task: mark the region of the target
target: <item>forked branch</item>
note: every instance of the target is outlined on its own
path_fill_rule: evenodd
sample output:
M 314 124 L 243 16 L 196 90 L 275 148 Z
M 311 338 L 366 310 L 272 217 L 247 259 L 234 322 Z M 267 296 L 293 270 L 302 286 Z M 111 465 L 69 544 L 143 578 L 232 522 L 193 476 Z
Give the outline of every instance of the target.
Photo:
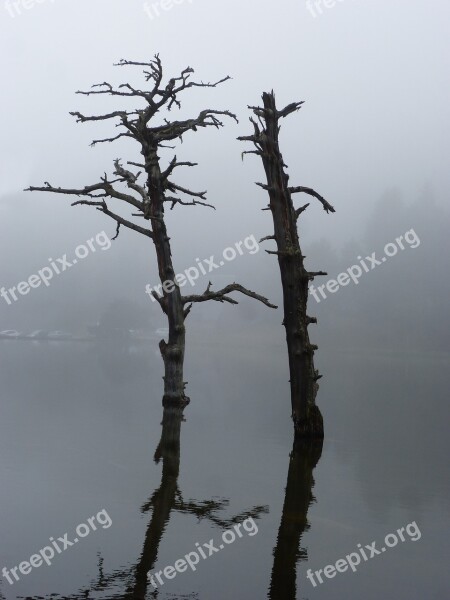
M 319 194 L 313 189 L 308 187 L 300 186 L 296 187 L 292 187 L 288 188 L 288 189 L 291 194 L 300 193 L 305 193 L 309 195 L 314 197 L 320 201 L 324 209 L 327 213 L 331 212 L 334 213 L 335 211 L 334 207 L 330 204 Z
M 269 307 L 275 309 L 278 307 L 270 303 L 268 299 L 246 288 L 239 284 L 235 283 L 230 284 L 218 291 L 211 291 L 212 282 L 209 282 L 207 288 L 203 294 L 197 295 L 183 296 L 182 299 L 183 304 L 197 303 L 212 300 L 220 302 L 227 302 L 231 304 L 239 304 L 236 300 L 227 295 L 234 291 L 237 291 L 247 296 L 255 299 Z

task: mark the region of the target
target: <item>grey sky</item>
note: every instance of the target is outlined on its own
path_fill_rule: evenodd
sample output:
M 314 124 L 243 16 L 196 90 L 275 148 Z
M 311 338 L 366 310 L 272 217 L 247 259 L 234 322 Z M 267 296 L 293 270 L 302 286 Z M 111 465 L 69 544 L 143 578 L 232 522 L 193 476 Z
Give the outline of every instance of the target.
M 115 223 L 87 208 L 69 208 L 70 198 L 21 193 L 22 188 L 49 180 L 53 185 L 80 186 L 95 182 L 104 171 L 111 172 L 114 157 L 135 160 L 140 157 L 131 140 L 89 148 L 91 139 L 111 135 L 111 123 L 76 124 L 70 109 L 94 115 L 123 105 L 119 99 L 75 96 L 75 91 L 106 80 L 116 84 L 127 81 L 143 86 L 140 69 L 112 67 L 121 58 L 144 61 L 159 52 L 168 77 L 191 65 L 198 80 L 214 81 L 228 74 L 234 78 L 213 90 L 187 91 L 181 112 L 173 111 L 174 118 L 196 115 L 203 108 L 229 109 L 237 114 L 241 123 L 226 121 L 224 130 L 204 130 L 186 136 L 177 149 L 178 159 L 198 161 L 199 167 L 178 171 L 178 182 L 195 189 L 206 190 L 218 210 L 181 208 L 168 215 L 177 269 L 186 268 L 195 256 L 206 256 L 252 233 L 266 235 L 270 232 L 270 215 L 259 210 L 267 203 L 263 192 L 252 183 L 264 177 L 261 163 L 252 155 L 241 161 L 241 151 L 251 147 L 235 139 L 250 132 L 248 104 L 258 104 L 262 91 L 275 89 L 280 106 L 299 99 L 307 101 L 300 111 L 284 121 L 282 148 L 293 185 L 313 186 L 338 209 L 335 215 L 326 215 L 314 201 L 302 220 L 302 233 L 307 242 L 326 237 L 333 248 L 361 234 L 375 203 L 387 188 L 399 187 L 408 203 L 426 183 L 431 183 L 441 204 L 447 194 L 449 143 L 448 20 L 450 9 L 449 2 L 342 0 L 330 8 L 308 8 L 304 0 L 272 2 L 261 0 L 214 2 L 188 0 L 147 14 L 141 0 L 41 0 L 16 0 L 16 7 L 0 4 L 1 61 L 4 85 L 0 101 L 3 115 L 1 151 L 0 212 L 4 239 L 19 228 L 24 242 L 45 237 L 45 248 L 23 268 L 25 277 L 47 261 L 47 252 L 66 251 L 104 228 L 112 235 Z M 143 249 L 147 242 L 130 233 L 134 249 Z M 16 239 L 15 253 L 27 255 Z M 152 249 L 148 265 L 155 273 Z M 418 224 L 405 222 L 402 232 Z M 124 243 L 114 252 L 126 252 Z
M 210 104 L 235 110 L 241 120 L 239 127 L 231 122 L 225 131 L 208 136 L 201 133 L 188 139 L 183 151 L 199 158 L 198 180 L 206 180 L 209 167 L 216 170 L 223 159 L 237 180 L 215 173 L 214 200 L 226 203 L 220 196 L 220 184 L 233 193 L 226 200 L 227 213 L 251 191 L 257 197 L 258 191 L 244 185 L 261 166 L 250 160 L 246 169 L 238 169 L 240 143 L 232 144 L 233 137 L 248 130 L 246 105 L 258 102 L 262 91 L 274 87 L 280 103 L 307 100 L 300 114 L 290 119 L 284 130 L 284 150 L 294 181 L 318 187 L 340 208 L 332 229 L 348 219 L 342 209 L 349 208 L 357 215 L 388 185 L 399 185 L 408 191 L 431 179 L 440 190 L 445 187 L 449 101 L 448 64 L 448 20 L 450 8 L 447 2 L 342 0 L 313 18 L 303 0 L 272 2 L 262 0 L 215 2 L 188 0 L 149 19 L 141 1 L 95 0 L 45 0 L 26 10 L 20 0 L 21 14 L 12 18 L 4 5 L 0 10 L 0 32 L 3 45 L 2 70 L 5 84 L 2 95 L 3 135 L 1 162 L 9 177 L 2 177 L 0 193 L 21 189 L 23 184 L 49 177 L 81 181 L 84 174 L 95 177 L 108 165 L 108 157 L 120 154 L 119 147 L 90 150 L 85 145 L 101 127 L 76 125 L 67 112 L 78 107 L 100 113 L 106 103 L 98 98 L 85 99 L 72 95 L 75 90 L 103 80 L 139 80 L 139 70 L 115 69 L 110 65 L 122 57 L 143 61 L 159 51 L 168 76 L 187 65 L 195 67 L 197 77 L 209 81 L 229 73 L 234 79 L 215 91 L 186 94 L 185 109 L 197 110 Z

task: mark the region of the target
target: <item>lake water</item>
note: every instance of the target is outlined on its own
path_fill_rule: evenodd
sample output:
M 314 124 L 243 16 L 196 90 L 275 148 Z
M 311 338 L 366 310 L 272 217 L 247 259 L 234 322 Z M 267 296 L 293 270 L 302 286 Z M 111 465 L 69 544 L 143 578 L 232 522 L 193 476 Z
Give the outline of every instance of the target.
M 12 586 L 3 575 L 0 588 L 2 598 L 182 599 L 217 600 L 246 599 L 443 600 L 448 597 L 449 515 L 448 355 L 344 352 L 321 346 L 319 368 L 325 375 L 317 398 L 327 426 L 324 445 L 301 445 L 293 449 L 293 430 L 290 418 L 286 352 L 281 335 L 275 339 L 262 335 L 257 347 L 243 335 L 220 344 L 188 336 L 186 375 L 191 402 L 184 412 L 184 421 L 166 415 L 162 441 L 162 363 L 155 343 L 117 346 L 76 343 L 0 342 L 1 417 L 0 422 L 0 510 L 1 568 L 7 567 Z M 74 541 L 77 525 L 84 523 L 78 542 L 26 574 L 16 569 L 17 582 L 10 570 L 62 537 Z M 358 551 L 360 563 L 352 569 L 335 570 L 338 561 Z M 194 569 L 179 562 L 180 572 L 167 568 L 194 551 L 200 559 Z M 155 588 L 147 578 L 148 570 L 163 579 Z M 307 579 L 308 569 L 318 573 L 324 583 Z M 100 514 L 94 531 L 87 520 Z M 397 536 L 385 538 L 403 527 L 403 541 Z M 378 553 L 369 558 L 374 541 Z

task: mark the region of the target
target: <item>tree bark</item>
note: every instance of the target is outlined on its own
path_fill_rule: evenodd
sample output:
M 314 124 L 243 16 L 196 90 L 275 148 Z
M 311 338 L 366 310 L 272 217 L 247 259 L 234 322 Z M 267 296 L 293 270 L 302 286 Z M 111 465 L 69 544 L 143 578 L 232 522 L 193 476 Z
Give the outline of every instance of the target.
M 320 377 L 314 366 L 314 353 L 317 347 L 310 342 L 308 327 L 310 323 L 315 323 L 316 319 L 307 316 L 307 306 L 309 282 L 317 275 L 327 275 L 321 272 L 311 273 L 305 269 L 297 228 L 297 219 L 307 206 L 295 210 L 291 194 L 300 191 L 318 198 L 326 211 L 335 211 L 329 204 L 311 188 L 290 188 L 288 184 L 289 177 L 285 170 L 286 166 L 279 148 L 279 119 L 300 108 L 301 103 L 291 104 L 281 111 L 277 110 L 273 92 L 262 94 L 264 108 L 251 107 L 259 120 L 259 125 L 251 118 L 255 131 L 254 135 L 238 138 L 241 140 L 252 141 L 258 149 L 247 152 L 261 156 L 268 184 L 257 184 L 268 192 L 270 200 L 268 207 L 273 215 L 274 234 L 262 239 L 274 239 L 278 250 L 265 252 L 277 255 L 280 270 L 283 292 L 284 320 L 289 360 L 292 415 L 296 435 L 300 437 L 323 437 L 324 433 L 322 415 L 315 402 L 318 388 L 317 381 Z
M 165 199 L 158 154 L 156 145 L 147 150 L 144 145 L 142 152 L 145 157 L 145 166 L 147 174 L 147 184 L 150 201 L 147 217 L 152 220 L 153 240 L 156 252 L 159 276 L 161 283 L 166 285 L 170 283 L 173 290 L 169 293 L 164 292 L 164 296 L 160 303 L 163 310 L 167 315 L 169 330 L 168 342 L 161 340 L 159 346 L 164 364 L 164 385 L 163 406 L 185 406 L 190 400 L 184 395 L 185 383 L 183 379 L 183 371 L 185 348 L 185 319 L 183 302 L 180 289 L 175 279 L 175 273 L 172 261 L 170 243 L 164 219 L 164 203 Z

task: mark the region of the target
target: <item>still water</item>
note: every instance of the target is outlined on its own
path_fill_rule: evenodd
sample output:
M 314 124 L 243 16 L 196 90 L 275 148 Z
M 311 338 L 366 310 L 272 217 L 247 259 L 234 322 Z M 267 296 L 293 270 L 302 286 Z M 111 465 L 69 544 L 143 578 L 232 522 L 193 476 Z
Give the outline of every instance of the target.
M 13 585 L 2 575 L 0 589 L 2 598 L 182 599 L 216 600 L 371 599 L 443 600 L 449 597 L 448 572 L 449 544 L 448 420 L 449 356 L 366 352 L 351 353 L 321 348 L 319 367 L 324 374 L 318 400 L 326 422 L 325 444 L 293 446 L 285 346 L 280 336 L 255 346 L 245 339 L 236 344 L 188 340 L 186 372 L 191 403 L 182 414 L 162 414 L 162 364 L 153 344 L 98 345 L 83 343 L 0 341 L 1 416 L 0 421 L 0 509 L 1 569 L 6 568 Z M 11 574 L 12 569 L 47 547 L 54 541 L 61 548 L 49 562 Z M 354 569 L 337 570 L 336 562 L 353 553 Z M 156 588 L 147 578 L 148 572 L 161 574 Z M 387 533 L 393 546 L 381 552 Z M 78 525 L 84 523 L 77 543 L 73 543 Z M 62 551 L 65 533 L 72 544 Z M 186 562 L 186 554 L 195 563 L 195 572 Z M 395 533 L 403 527 L 403 540 Z M 377 553 L 370 557 L 374 541 Z

